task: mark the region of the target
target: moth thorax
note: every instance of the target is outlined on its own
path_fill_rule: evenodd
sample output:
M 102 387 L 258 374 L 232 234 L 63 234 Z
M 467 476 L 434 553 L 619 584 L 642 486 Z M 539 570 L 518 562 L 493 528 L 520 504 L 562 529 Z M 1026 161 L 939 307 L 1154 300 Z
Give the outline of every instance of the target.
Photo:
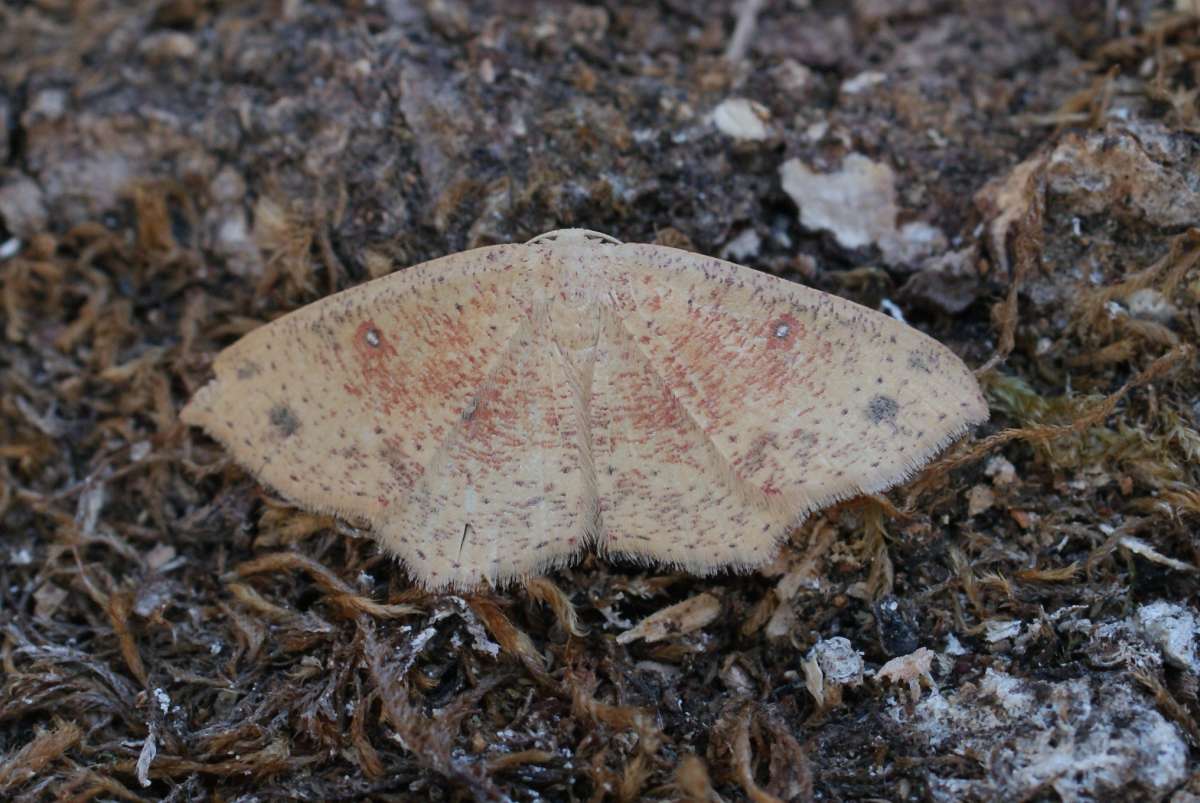
M 555 305 L 548 313 L 545 323 L 554 342 L 565 352 L 571 355 L 593 348 L 599 336 L 600 320 L 598 305 L 584 303 Z

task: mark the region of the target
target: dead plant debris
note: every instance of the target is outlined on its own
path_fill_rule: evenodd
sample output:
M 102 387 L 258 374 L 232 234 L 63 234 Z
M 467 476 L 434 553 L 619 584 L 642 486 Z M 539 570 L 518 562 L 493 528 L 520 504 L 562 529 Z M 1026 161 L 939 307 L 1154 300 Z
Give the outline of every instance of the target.
M 7 799 L 740 800 L 1025 798 L 1164 799 L 1195 794 L 1200 744 L 1200 493 L 1200 233 L 1195 229 L 1200 21 L 1193 3 L 852 3 L 508 3 L 242 3 L 8 2 L 0 12 L 0 698 L 0 797 Z M 807 523 L 762 572 L 702 578 L 592 558 L 511 589 L 454 596 L 425 592 L 363 532 L 367 522 L 304 514 L 275 499 L 177 414 L 210 375 L 213 356 L 246 332 L 331 292 L 439 255 L 586 223 L 622 238 L 716 253 L 905 318 L 977 367 L 993 419 L 980 433 L 891 495 L 847 500 Z

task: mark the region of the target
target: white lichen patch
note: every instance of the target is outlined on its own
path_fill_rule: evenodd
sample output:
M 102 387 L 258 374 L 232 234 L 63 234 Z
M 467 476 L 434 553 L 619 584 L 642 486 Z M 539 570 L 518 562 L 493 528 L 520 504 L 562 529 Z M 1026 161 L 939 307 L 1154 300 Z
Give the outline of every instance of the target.
M 1138 794 L 1157 799 L 1185 780 L 1188 774 L 1188 748 L 1179 730 L 1154 709 L 1152 702 L 1126 678 L 1105 676 L 1057 682 L 1025 680 L 989 668 L 978 684 L 967 683 L 947 696 L 935 692 L 910 710 L 898 703 L 891 710 L 893 720 L 907 732 L 917 734 L 934 754 L 972 756 L 984 764 L 982 777 L 931 777 L 931 792 L 936 800 L 984 799 L 989 800 L 1025 799 L 1051 790 L 1063 800 L 1130 799 Z
M 1165 661 L 1172 666 L 1200 674 L 1200 660 L 1197 656 L 1197 637 L 1200 632 L 1200 620 L 1193 611 L 1182 605 L 1165 601 L 1157 601 L 1138 608 L 1135 618 L 1139 632 L 1160 650 Z

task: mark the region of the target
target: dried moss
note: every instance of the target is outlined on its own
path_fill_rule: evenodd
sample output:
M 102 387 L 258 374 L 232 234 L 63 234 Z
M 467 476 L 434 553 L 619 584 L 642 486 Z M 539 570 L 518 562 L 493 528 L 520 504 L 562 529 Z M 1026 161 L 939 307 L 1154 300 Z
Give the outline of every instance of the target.
M 737 23 L 724 4 L 501 5 L 478 2 L 285 4 L 269 16 L 252 6 L 173 1 L 142 8 L 119 2 L 12 4 L 0 16 L 0 592 L 0 796 L 10 799 L 593 799 L 929 798 L 941 779 L 986 779 L 986 756 L 941 752 L 889 725 L 900 702 L 875 683 L 846 691 L 840 706 L 818 713 L 800 664 L 815 641 L 844 635 L 875 669 L 912 641 L 946 656 L 933 670 L 941 689 L 959 689 L 993 667 L 1027 679 L 1128 675 L 1198 753 L 1196 677 L 1153 660 L 1130 640 L 1101 657 L 1091 627 L 1119 623 L 1144 601 L 1197 599 L 1200 513 L 1200 327 L 1197 235 L 1124 206 L 1114 215 L 1090 213 L 1031 169 L 1005 226 L 988 228 L 998 211 L 962 203 L 1016 164 L 1094 134 L 1138 142 L 1167 176 L 1186 170 L 1196 123 L 1191 60 L 1200 36 L 1195 16 L 1129 9 L 1118 20 L 1070 2 L 977 6 L 933 3 L 765 4 L 739 64 L 722 59 Z M 902 211 L 944 231 L 973 281 L 961 315 L 905 310 L 922 327 L 987 371 L 993 422 L 909 487 L 885 498 L 851 501 L 808 523 L 765 572 L 700 580 L 591 559 L 520 589 L 458 598 L 426 595 L 349 523 L 300 513 L 270 497 L 205 438 L 178 425 L 177 409 L 206 380 L 212 355 L 245 331 L 330 291 L 439 254 L 575 224 L 716 253 L 747 229 L 759 239 L 751 264 L 874 304 L 924 266 L 879 267 L 878 255 L 803 229 L 777 174 L 786 157 L 830 173 L 849 151 L 892 166 Z M 615 642 L 634 622 L 705 592 L 720 598 L 722 615 L 708 626 L 654 644 Z M 774 136 L 760 145 L 732 142 L 709 126 L 707 112 L 733 95 L 766 107 Z M 1171 314 L 1135 313 L 1136 291 L 1156 291 Z M 972 514 L 967 494 L 980 485 L 991 503 Z M 991 638 L 1017 620 L 1020 636 Z M 875 70 L 884 80 L 844 83 Z

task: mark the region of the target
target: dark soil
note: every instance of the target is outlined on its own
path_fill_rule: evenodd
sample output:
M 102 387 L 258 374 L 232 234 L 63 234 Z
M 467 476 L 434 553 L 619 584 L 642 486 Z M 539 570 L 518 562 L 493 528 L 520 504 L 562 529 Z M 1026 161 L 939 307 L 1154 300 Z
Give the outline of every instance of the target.
M 1187 780 L 1199 794 L 1200 703 L 1196 670 L 1131 645 L 1100 655 L 1096 632 L 1159 600 L 1194 607 L 1200 588 L 1200 231 L 1200 21 L 1183 2 L 860 0 L 764 1 L 737 54 L 738 3 L 666 1 L 604 5 L 450 0 L 228 3 L 217 0 L 9 0 L 0 13 L 0 797 L 13 800 L 946 799 L 949 778 L 987 799 L 1011 789 L 998 754 L 935 745 L 905 724 L 915 705 L 906 692 L 874 679 L 819 702 L 802 665 L 815 643 L 845 636 L 872 670 L 923 647 L 943 654 L 931 670 L 941 695 L 975 687 L 989 670 L 1044 684 L 1119 682 L 1189 750 L 1187 772 L 1164 786 L 1121 771 L 1093 796 L 1160 800 Z M 767 571 L 701 578 L 588 559 L 529 585 L 456 597 L 428 595 L 349 523 L 303 513 L 270 495 L 201 433 L 178 424 L 178 410 L 209 377 L 213 355 L 249 329 L 336 290 L 442 254 L 574 226 L 716 254 L 749 229 L 759 243 L 737 261 L 875 306 L 890 305 L 983 371 L 993 419 L 910 484 L 884 497 L 853 500 L 808 521 Z M 779 172 L 789 158 L 830 174 L 853 152 L 892 168 L 902 223 L 920 220 L 945 235 L 936 254 L 903 260 L 804 226 Z M 704 592 L 721 603 L 716 621 L 655 643 L 615 641 L 633 622 Z M 710 112 L 729 97 L 761 103 L 767 137 L 742 141 L 715 128 Z M 1066 794 L 1048 782 L 1019 794 L 1049 801 Z

